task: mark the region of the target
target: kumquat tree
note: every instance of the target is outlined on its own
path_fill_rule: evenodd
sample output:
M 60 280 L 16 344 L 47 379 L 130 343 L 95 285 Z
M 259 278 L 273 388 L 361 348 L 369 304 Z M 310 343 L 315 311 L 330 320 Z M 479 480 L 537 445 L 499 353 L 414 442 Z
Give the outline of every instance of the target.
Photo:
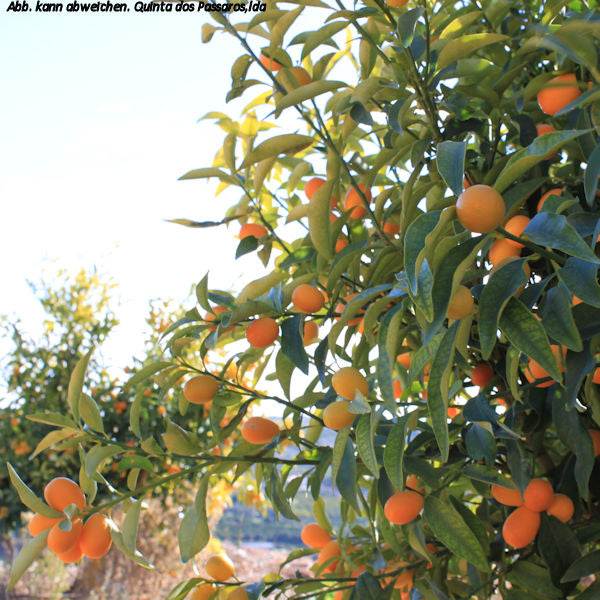
M 24 505 L 35 512 L 30 539 L 12 565 L 11 587 L 45 548 L 67 561 L 99 558 L 113 546 L 139 564 L 152 568 L 135 545 L 144 500 L 172 482 L 191 481 L 198 493 L 185 509 L 177 534 L 182 562 L 193 561 L 209 540 L 205 497 L 216 481 L 251 476 L 281 519 L 295 519 L 293 499 L 303 494 L 314 499 L 314 522 L 301 530 L 304 546 L 287 557 L 313 556 L 312 577 L 273 574 L 258 582 L 238 580 L 235 565 L 225 554 L 212 555 L 170 592 L 168 599 L 327 598 L 336 600 L 498 598 L 510 599 L 600 598 L 600 469 L 594 460 L 600 453 L 600 303 L 598 273 L 600 142 L 600 19 L 596 0 L 471 0 L 367 0 L 348 7 L 342 0 L 269 1 L 266 11 L 244 16 L 211 12 L 201 31 L 205 43 L 238 42 L 242 53 L 232 66 L 230 99 L 248 99 L 239 121 L 219 111 L 208 114 L 226 133 L 212 166 L 186 172 L 182 180 L 217 179 L 217 193 L 233 198 L 219 223 L 176 219 L 179 224 L 200 228 L 218 225 L 240 237 L 235 259 L 255 252 L 264 264 L 263 276 L 226 291 L 211 288 L 209 274 L 196 285 L 197 305 L 162 333 L 163 355 L 135 372 L 124 391 L 147 381 L 176 395 L 179 411 L 170 412 L 159 435 L 146 423 L 144 394 L 132 396 L 128 426 L 137 443 L 128 446 L 111 436 L 85 375 L 91 352 L 82 357 L 71 374 L 62 412 L 36 415 L 62 436 L 75 431 L 80 465 L 79 482 L 58 477 L 41 489 L 28 487 L 28 474 L 8 467 L 11 480 Z M 339 491 L 339 524 L 333 528 L 319 496 L 325 480 Z M 132 474 L 120 485 L 106 485 L 105 466 L 117 458 L 126 459 Z M 252 408 L 265 401 L 280 407 L 282 418 L 252 416 Z M 164 460 L 175 459 L 181 468 L 164 474 Z M 335 432 L 334 444 L 322 442 L 324 428 Z

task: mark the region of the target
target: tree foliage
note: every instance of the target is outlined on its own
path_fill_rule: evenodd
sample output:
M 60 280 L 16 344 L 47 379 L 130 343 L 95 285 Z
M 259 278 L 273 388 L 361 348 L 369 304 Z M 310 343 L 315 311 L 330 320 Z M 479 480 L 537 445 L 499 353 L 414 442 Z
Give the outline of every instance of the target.
M 251 473 L 280 517 L 294 520 L 293 498 L 300 493 L 313 495 L 316 521 L 333 540 L 319 551 L 312 579 L 274 579 L 246 588 L 249 595 L 290 592 L 293 597 L 408 598 L 563 598 L 581 592 L 580 578 L 599 571 L 596 468 L 600 419 L 596 366 L 600 328 L 600 297 L 597 276 L 600 75 L 598 65 L 600 26 L 595 2 L 366 2 L 350 9 L 342 3 L 298 0 L 292 9 L 276 2 L 244 23 L 215 12 L 202 32 L 205 42 L 217 35 L 233 36 L 244 52 L 232 65 L 229 99 L 247 99 L 240 121 L 218 111 L 208 114 L 227 134 L 212 166 L 189 171 L 182 180 L 217 179 L 217 191 L 240 197 L 225 210 L 222 223 L 175 220 L 190 227 L 241 224 L 236 260 L 255 252 L 266 272 L 230 293 L 212 289 L 207 275 L 196 287 L 197 305 L 164 332 L 165 355 L 137 372 L 130 384 L 153 378 L 164 392 L 193 377 L 201 389 L 184 388 L 180 409 L 200 416 L 185 426 L 169 418 L 158 436 L 139 415 L 146 400 L 137 396 L 130 412 L 130 427 L 139 442 L 130 454 L 131 469 L 151 471 L 166 456 L 185 457 L 186 468 L 113 493 L 114 498 L 86 510 L 109 512 L 116 503 L 131 503 L 124 524 L 112 523 L 114 544 L 141 564 L 146 564 L 134 545 L 140 497 L 183 477 L 197 481 L 198 497 L 186 510 L 179 536 L 182 559 L 192 559 L 208 541 L 203 497 L 216 477 Z M 98 435 L 89 419 L 72 409 L 87 386 L 81 362 L 68 392 L 86 480 L 103 484 L 102 467 L 125 449 L 108 433 Z M 269 399 L 283 407 L 283 427 L 260 443 L 246 416 L 253 403 Z M 209 567 L 207 576 L 180 583 L 169 597 L 178 600 L 205 585 L 212 596 L 230 594 L 238 584 Z M 328 473 L 340 492 L 341 525 L 333 532 L 319 501 L 320 487 Z M 333 447 L 319 442 L 324 425 L 337 431 Z M 241 427 L 242 436 L 225 450 L 222 445 Z M 307 283 L 319 296 L 298 291 Z M 274 383 L 261 391 L 261 377 Z M 293 551 L 291 559 L 316 549 Z

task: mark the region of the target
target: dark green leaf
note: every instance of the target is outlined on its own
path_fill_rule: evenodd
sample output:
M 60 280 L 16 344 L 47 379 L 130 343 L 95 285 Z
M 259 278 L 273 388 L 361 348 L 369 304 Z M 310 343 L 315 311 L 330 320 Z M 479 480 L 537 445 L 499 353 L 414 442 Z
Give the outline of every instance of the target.
M 550 348 L 549 342 L 543 326 L 523 304 L 520 300 L 511 297 L 504 310 L 499 323 L 501 330 L 515 347 L 535 360 L 547 371 L 554 380 L 561 381 L 562 377 L 554 356 Z
M 498 323 L 503 310 L 509 300 L 527 280 L 524 269 L 525 259 L 511 261 L 492 273 L 480 296 L 478 304 L 479 308 L 479 316 L 478 323 L 482 357 L 488 359 L 496 343 Z
M 463 185 L 465 165 L 466 142 L 445 141 L 438 144 L 437 149 L 437 166 L 440 174 L 455 196 L 459 196 L 463 190 Z
M 424 518 L 429 525 L 435 536 L 439 540 L 455 555 L 466 560 L 474 566 L 484 572 L 490 572 L 490 564 L 482 547 L 475 535 L 452 505 L 435 496 L 431 495 L 426 497 L 425 502 Z

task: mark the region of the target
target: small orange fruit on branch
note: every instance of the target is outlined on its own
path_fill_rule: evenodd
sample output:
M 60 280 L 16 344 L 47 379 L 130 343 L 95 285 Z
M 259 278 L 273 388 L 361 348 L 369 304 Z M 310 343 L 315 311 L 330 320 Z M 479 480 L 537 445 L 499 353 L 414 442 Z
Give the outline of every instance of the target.
M 270 443 L 280 432 L 279 426 L 272 420 L 262 417 L 257 416 L 247 419 L 244 423 L 241 430 L 241 434 L 244 440 L 255 445 L 264 445 Z

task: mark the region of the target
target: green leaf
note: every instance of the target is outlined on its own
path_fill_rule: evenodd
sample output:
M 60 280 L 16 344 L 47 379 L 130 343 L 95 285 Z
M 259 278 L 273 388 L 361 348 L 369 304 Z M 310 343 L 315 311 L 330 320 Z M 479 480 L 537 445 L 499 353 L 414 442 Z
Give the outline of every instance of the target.
M 76 364 L 70 377 L 67 394 L 67 400 L 71 413 L 76 421 L 79 419 L 79 402 L 83 387 L 86 372 L 89 361 L 93 352 L 93 348 L 88 351 L 88 353 L 80 358 Z
M 475 461 L 484 460 L 489 465 L 493 464 L 497 449 L 494 437 L 490 431 L 477 423 L 474 423 L 470 425 L 465 434 L 465 444 L 468 455 Z
M 482 547 L 477 538 L 465 522 L 463 518 L 450 503 L 446 502 L 435 496 L 428 495 L 425 500 L 424 517 L 437 539 L 441 541 L 450 551 L 458 557 L 464 559 L 483 572 L 490 573 L 490 564 Z
M 124 389 L 128 389 L 134 386 L 155 374 L 170 367 L 174 367 L 175 366 L 173 362 L 165 361 L 157 361 L 146 365 L 134 374 L 125 384 Z
M 348 437 L 345 444 L 341 460 L 340 467 L 335 478 L 336 485 L 343 499 L 359 513 L 359 509 L 356 496 L 357 492 L 357 465 L 352 440 Z
M 347 22 L 337 21 L 328 24 L 316 31 L 309 33 L 305 38 L 301 56 L 302 60 L 312 52 L 312 51 L 322 44 L 328 41 L 337 33 L 346 28 Z
M 437 144 L 437 159 L 436 159 L 438 170 L 444 180 L 456 197 L 462 193 L 465 167 L 466 142 L 444 141 Z
M 541 312 L 543 324 L 550 337 L 574 351 L 579 352 L 583 349 L 583 343 L 576 326 L 571 308 L 571 297 L 565 285 L 560 282 L 558 285 L 549 289 L 544 297 L 544 301 Z
M 433 430 L 440 452 L 442 461 L 447 462 L 449 454 L 449 439 L 447 417 L 448 381 L 455 353 L 455 341 L 459 323 L 457 320 L 444 334 L 433 361 L 428 386 L 428 396 L 427 403 Z
M 166 423 L 166 431 L 161 435 L 166 448 L 170 452 L 186 456 L 191 456 L 198 453 L 200 449 L 192 438 L 191 434 L 167 418 Z
M 57 518 L 63 516 L 61 513 L 51 508 L 44 502 L 37 497 L 34 493 L 21 479 L 16 471 L 10 463 L 7 463 L 7 468 L 10 480 L 18 495 L 23 504 L 35 513 L 52 518 Z
M 564 215 L 551 213 L 546 211 L 542 211 L 534 216 L 523 233 L 523 236 L 539 245 L 560 250 L 570 255 L 596 264 L 600 263 L 598 258 L 577 232 Z
M 331 470 L 332 468 L 332 478 L 334 481 L 337 477 L 337 474 L 341 465 L 347 441 L 349 438 L 351 430 L 350 426 L 349 426 L 342 429 L 337 433 L 333 448 Z
M 194 503 L 188 507 L 181 522 L 178 534 L 178 538 L 181 557 L 182 562 L 186 562 L 192 558 L 204 548 L 210 539 L 206 509 L 206 499 L 210 477 L 206 476 L 201 479 Z
M 302 315 L 294 315 L 294 316 L 284 320 L 281 323 L 281 344 L 282 352 L 291 360 L 294 365 L 300 369 L 303 373 L 308 374 L 309 363 L 307 354 L 304 348 L 303 337 L 303 319 Z
M 46 530 L 24 544 L 19 553 L 12 563 L 7 584 L 7 591 L 11 592 L 23 575 L 31 565 L 42 553 L 45 548 L 49 530 Z
M 397 24 L 398 37 L 399 37 L 401 45 L 405 48 L 409 48 L 413 42 L 416 24 L 419 19 L 424 14 L 424 10 L 421 6 L 402 13 L 398 19 Z
M 488 282 L 483 288 L 479 301 L 479 315 L 478 324 L 481 349 L 483 359 L 488 359 L 496 343 L 498 323 L 503 310 L 509 300 L 527 280 L 524 269 L 525 259 L 509 261 L 509 262 L 491 274 Z
M 390 596 L 391 591 L 389 592 L 382 590 L 380 583 L 373 575 L 368 572 L 363 572 L 358 578 L 349 600 L 387 600 Z
M 86 473 L 89 477 L 93 478 L 97 471 L 102 468 L 103 463 L 110 458 L 120 453 L 124 452 L 124 450 L 118 446 L 114 445 L 105 446 L 97 445 L 92 448 L 88 453 L 85 460 L 85 469 Z
M 552 418 L 559 437 L 565 446 L 575 454 L 576 458 L 574 473 L 580 496 L 586 501 L 589 497 L 589 481 L 594 465 L 594 453 L 591 439 L 583 422 L 574 406 L 568 405 L 562 397 L 555 395 L 552 401 Z
M 293 89 L 281 97 L 276 103 L 276 117 L 284 110 L 289 107 L 298 105 L 307 100 L 310 100 L 320 95 L 343 87 L 347 87 L 346 83 L 340 81 L 322 80 L 317 80 Z
M 291 520 L 299 520 L 295 513 L 293 511 L 289 501 L 284 492 L 281 481 L 277 473 L 276 469 L 272 469 L 269 485 L 269 497 L 273 504 L 274 508 L 287 518 Z
M 238 185 L 239 183 L 235 177 L 226 173 L 220 169 L 216 168 L 200 168 L 189 171 L 180 177 L 179 180 L 189 180 L 209 178 L 217 178 L 221 181 L 233 185 Z
M 566 130 L 564 131 L 554 132 L 538 137 L 527 147 L 514 153 L 498 176 L 494 185 L 494 188 L 501 193 L 515 182 L 520 177 L 530 170 L 537 164 L 545 160 L 547 156 L 554 154 L 563 146 L 570 141 L 586 133 L 588 130 Z
M 522 352 L 535 360 L 546 370 L 555 381 L 561 381 L 562 377 L 557 364 L 544 329 L 542 325 L 519 299 L 511 297 L 504 310 L 499 323 L 500 328 L 512 344 Z
M 384 466 L 386 473 L 395 489 L 401 491 L 404 487 L 404 454 L 406 442 L 405 442 L 407 422 L 406 418 L 402 418 L 392 426 L 387 437 L 383 455 Z
M 129 416 L 130 426 L 131 431 L 138 439 L 142 439 L 142 435 L 141 431 L 140 422 L 141 412 L 143 400 L 143 389 L 139 389 L 136 394 L 133 403 L 131 404 Z
M 100 433 L 104 433 L 104 427 L 100 411 L 96 403 L 92 397 L 84 393 L 80 394 L 79 411 L 81 417 L 85 424 L 93 430 Z
M 123 544 L 132 552 L 135 552 L 136 548 L 140 514 L 142 506 L 141 500 L 137 500 L 132 502 L 126 511 L 122 529 Z
M 333 190 L 334 182 L 329 180 L 317 190 L 310 202 L 308 209 L 308 216 L 309 234 L 314 247 L 321 256 L 326 259 L 332 258 L 333 254 L 330 225 L 329 217 L 330 209 L 330 200 Z
M 570 526 L 561 522 L 557 519 L 542 513 L 542 520 L 540 530 L 537 537 L 537 548 L 549 568 L 552 581 L 555 586 L 560 586 L 561 580 L 567 568 L 581 556 L 580 550 L 576 535 Z
M 404 239 L 404 265 L 411 290 L 413 294 L 417 294 L 417 275 L 419 258 L 422 258 L 427 236 L 434 230 L 441 216 L 441 211 L 432 211 L 420 215 L 410 224 L 406 231 Z
M 477 252 L 485 240 L 484 236 L 471 238 L 448 251 L 442 262 L 435 271 L 432 295 L 434 310 L 434 320 L 426 330 L 423 341 L 426 345 L 440 329 L 445 319 L 452 292 L 461 279 L 473 255 Z
M 60 427 L 65 427 L 74 429 L 78 429 L 75 421 L 68 416 L 62 414 L 51 412 L 41 412 L 39 413 L 34 413 L 26 416 L 27 419 L 31 421 Z
M 374 440 L 374 435 L 377 424 L 377 418 L 373 412 L 368 415 L 362 415 L 358 420 L 355 430 L 356 443 L 359 457 L 367 468 L 376 479 L 379 477 L 379 467 L 375 451 Z
M 45 450 L 68 438 L 72 437 L 78 433 L 75 429 L 64 429 L 54 430 L 45 435 L 43 439 L 39 442 L 30 458 L 34 458 L 35 457 Z
M 139 565 L 149 570 L 153 570 L 154 566 L 147 560 L 143 556 L 139 550 L 131 551 L 125 543 L 121 532 L 115 526 L 110 530 L 112 540 L 115 546 L 126 556 Z
M 511 583 L 528 592 L 535 598 L 539 598 L 545 600 L 549 600 L 563 598 L 563 594 L 552 584 L 548 571 L 544 568 L 532 562 L 521 560 L 514 564 L 507 574 L 507 578 Z
M 246 155 L 241 166 L 243 168 L 262 161 L 266 159 L 276 157 L 282 154 L 291 155 L 295 154 L 309 147 L 314 141 L 312 137 L 298 134 L 285 134 L 272 137 L 264 141 L 257 146 Z
M 584 577 L 600 572 L 600 550 L 594 550 L 588 554 L 579 558 L 570 565 L 564 574 L 561 580 L 563 582 L 577 581 Z
M 587 162 L 584 178 L 584 188 L 586 200 L 589 207 L 592 207 L 595 201 L 598 188 L 598 183 L 600 175 L 600 145 L 599 143 L 589 156 Z
M 437 63 L 438 71 L 486 46 L 507 40 L 509 36 L 493 33 L 476 33 L 464 35 L 458 38 L 450 40 L 442 49 L 440 52 Z
M 469 26 L 480 19 L 482 15 L 481 11 L 478 10 L 470 12 L 461 15 L 452 20 L 449 24 L 445 26 L 439 36 L 440 39 L 449 39 L 459 34 Z
M 568 258 L 565 264 L 558 272 L 560 278 L 573 294 L 577 296 L 587 304 L 595 307 L 600 308 L 600 286 L 597 280 L 598 265 L 576 258 Z

